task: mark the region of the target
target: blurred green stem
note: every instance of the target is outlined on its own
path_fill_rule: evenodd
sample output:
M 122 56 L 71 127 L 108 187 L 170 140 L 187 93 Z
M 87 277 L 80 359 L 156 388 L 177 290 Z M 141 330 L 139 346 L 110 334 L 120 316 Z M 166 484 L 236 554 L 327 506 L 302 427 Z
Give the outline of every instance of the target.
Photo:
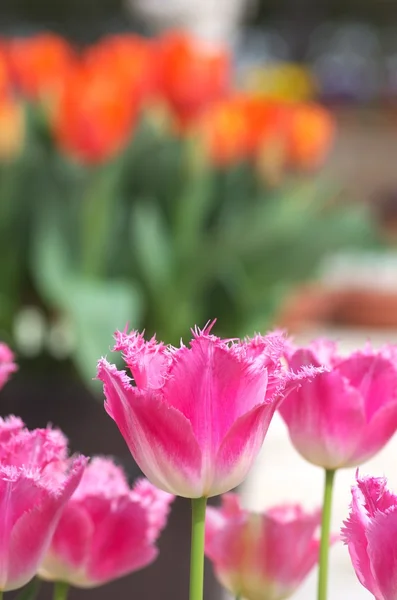
M 325 477 L 324 496 L 322 513 L 321 532 L 320 550 L 319 559 L 318 592 L 318 600 L 327 600 L 328 572 L 328 560 L 330 541 L 331 509 L 332 511 L 332 499 L 335 470 L 325 469 Z
M 53 600 L 66 600 L 68 595 L 69 588 L 69 584 L 64 582 L 54 582 L 54 587 Z
M 192 522 L 191 545 L 190 574 L 190 591 L 189 600 L 203 600 L 204 565 L 204 550 L 205 528 L 205 518 L 207 498 L 197 498 L 192 500 Z

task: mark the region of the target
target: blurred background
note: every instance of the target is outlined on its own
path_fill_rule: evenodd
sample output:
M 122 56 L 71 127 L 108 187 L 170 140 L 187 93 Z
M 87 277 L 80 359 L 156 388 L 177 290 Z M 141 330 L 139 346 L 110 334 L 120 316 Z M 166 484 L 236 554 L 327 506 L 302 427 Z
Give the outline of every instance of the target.
M 48 0 L 2 0 L 0 8 L 0 335 L 16 352 L 21 369 L 2 393 L 2 414 L 19 413 L 32 428 L 51 421 L 64 429 L 75 451 L 116 455 L 134 479 L 139 473 L 113 423 L 103 412 L 101 390 L 94 378 L 97 358 L 111 352 L 113 332 L 128 325 L 175 344 L 189 336 L 189 328 L 217 317 L 216 334 L 230 337 L 250 335 L 278 325 L 302 339 L 323 332 L 346 339 L 351 346 L 361 345 L 368 336 L 393 341 L 397 325 L 397 3 L 345 0 L 124 0 L 71 0 L 55 3 Z M 110 592 L 177 600 L 187 597 L 189 506 L 181 500 L 174 505 L 171 523 L 161 543 L 163 551 L 154 567 L 94 592 L 73 591 L 70 598 L 105 597 Z M 255 472 L 256 488 L 247 483 L 246 500 L 256 507 L 268 484 Z M 207 600 L 221 597 L 208 570 Z

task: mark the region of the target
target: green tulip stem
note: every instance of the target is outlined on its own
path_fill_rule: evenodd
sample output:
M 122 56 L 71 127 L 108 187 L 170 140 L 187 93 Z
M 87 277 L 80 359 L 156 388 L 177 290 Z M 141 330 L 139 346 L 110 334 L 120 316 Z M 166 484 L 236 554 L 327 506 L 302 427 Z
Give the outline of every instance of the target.
M 331 470 L 325 469 L 325 480 L 323 506 L 322 513 L 320 549 L 319 558 L 318 592 L 317 599 L 320 600 L 327 600 L 328 574 L 328 560 L 330 541 L 331 512 L 332 508 L 332 499 L 335 470 Z
M 205 518 L 207 498 L 202 498 L 192 499 L 192 522 L 191 545 L 190 574 L 190 591 L 189 600 L 203 600 L 204 568 L 204 552 L 205 530 Z
M 54 585 L 53 600 L 67 600 L 69 589 L 69 584 L 64 582 L 55 582 Z

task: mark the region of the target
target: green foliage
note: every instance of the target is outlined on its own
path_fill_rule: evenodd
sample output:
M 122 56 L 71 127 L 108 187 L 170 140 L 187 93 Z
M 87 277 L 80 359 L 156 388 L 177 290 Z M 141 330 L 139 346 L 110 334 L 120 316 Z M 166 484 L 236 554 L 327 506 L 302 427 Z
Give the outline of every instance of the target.
M 3 259 L 0 265 L 0 326 L 10 333 L 13 319 L 27 297 L 44 307 L 50 322 L 61 319 L 69 324 L 73 341 L 73 357 L 77 368 L 88 383 L 95 377 L 95 361 L 110 350 L 113 330 L 127 326 L 145 328 L 148 334 L 156 332 L 160 338 L 175 343 L 195 324 L 204 325 L 207 320 L 218 316 L 217 331 L 228 335 L 244 335 L 268 326 L 289 287 L 314 275 L 321 258 L 330 252 L 346 247 L 369 246 L 375 241 L 375 235 L 364 209 L 338 203 L 331 185 L 315 177 L 286 177 L 279 187 L 270 187 L 261 182 L 253 165 L 242 164 L 222 170 L 206 164 L 191 143 L 172 138 L 148 122 L 142 124 L 130 146 L 116 159 L 102 166 L 90 167 L 76 164 L 55 151 L 37 114 L 32 114 L 29 123 L 29 141 L 20 159 L 0 167 L 0 249 Z

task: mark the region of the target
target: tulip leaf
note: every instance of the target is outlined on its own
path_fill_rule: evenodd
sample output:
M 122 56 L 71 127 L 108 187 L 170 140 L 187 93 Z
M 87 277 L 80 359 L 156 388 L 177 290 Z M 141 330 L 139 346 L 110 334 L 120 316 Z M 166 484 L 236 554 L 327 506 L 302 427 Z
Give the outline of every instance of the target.
M 130 283 L 121 281 L 99 281 L 75 278 L 69 290 L 69 298 L 65 309 L 71 318 L 75 337 L 74 354 L 76 365 L 86 380 L 96 386 L 92 379 L 95 375 L 97 360 L 108 353 L 112 345 L 113 334 L 118 329 L 124 329 L 127 325 L 132 328 L 136 328 L 140 325 L 141 303 L 141 298 L 136 287 Z

